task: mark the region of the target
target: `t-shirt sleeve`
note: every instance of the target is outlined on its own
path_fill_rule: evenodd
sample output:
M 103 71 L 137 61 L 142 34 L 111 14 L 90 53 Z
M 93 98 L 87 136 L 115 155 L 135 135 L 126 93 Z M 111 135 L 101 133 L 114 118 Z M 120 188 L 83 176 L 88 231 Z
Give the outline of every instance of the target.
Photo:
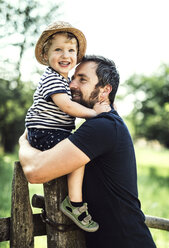
M 46 101 L 50 101 L 51 99 L 51 95 L 59 93 L 67 93 L 65 84 L 64 83 L 61 78 L 56 76 L 57 75 L 52 74 L 51 75 L 47 77 L 44 80 L 43 78 L 42 91 L 43 96 Z
M 113 146 L 115 147 L 116 133 L 115 123 L 112 122 L 105 118 L 96 118 L 98 117 L 91 119 L 82 124 L 78 130 L 73 134 L 69 136 L 69 140 L 88 156 L 91 160 L 112 150 Z

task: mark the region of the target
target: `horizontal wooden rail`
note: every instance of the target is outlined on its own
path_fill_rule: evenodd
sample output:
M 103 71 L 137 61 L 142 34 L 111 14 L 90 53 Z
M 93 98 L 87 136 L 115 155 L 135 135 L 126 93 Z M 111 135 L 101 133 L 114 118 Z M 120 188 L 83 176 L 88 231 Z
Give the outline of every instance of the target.
M 146 222 L 145 220 L 146 225 L 150 228 L 153 228 L 163 230 L 169 231 L 169 219 L 161 218 L 153 216 L 150 216 L 146 215 Z
M 146 215 L 146 220 L 145 222 L 149 228 L 154 228 L 156 229 L 169 231 L 169 219 L 161 218 L 153 216 L 150 216 Z M 39 236 L 46 235 L 46 226 L 44 222 L 42 220 L 40 214 L 33 214 L 34 233 L 34 236 Z M 10 218 L 0 218 L 0 242 L 4 241 L 8 241 L 10 238 Z
M 5 241 L 11 240 L 10 239 L 10 217 L 6 218 L 0 218 L 0 242 Z M 39 236 L 46 235 L 46 226 L 44 222 L 42 220 L 40 215 L 42 214 L 33 214 L 34 233 L 34 236 Z
M 4 241 L 8 241 L 10 238 L 10 218 L 0 218 L 0 242 Z

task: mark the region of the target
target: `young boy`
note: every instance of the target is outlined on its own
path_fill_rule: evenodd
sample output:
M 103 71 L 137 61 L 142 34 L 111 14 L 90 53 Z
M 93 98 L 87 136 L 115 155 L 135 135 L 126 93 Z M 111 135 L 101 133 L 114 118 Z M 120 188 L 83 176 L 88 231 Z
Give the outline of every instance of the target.
M 84 34 L 79 30 L 73 27 L 69 23 L 63 22 L 55 22 L 47 27 L 46 29 L 41 35 L 35 47 L 35 56 L 39 63 L 48 66 L 41 78 L 37 88 L 34 94 L 34 101 L 32 106 L 30 107 L 26 116 L 26 126 L 28 130 L 28 139 L 30 144 L 34 147 L 41 150 L 46 150 L 52 147 L 65 138 L 67 138 L 75 127 L 74 124 L 75 117 L 86 118 L 90 118 L 97 115 L 94 109 L 87 108 L 71 100 L 71 94 L 69 86 L 70 80 L 68 76 L 69 71 L 78 63 L 79 63 L 85 54 L 86 48 L 86 40 Z M 84 171 L 84 166 L 68 175 L 68 196 L 61 204 L 61 211 L 69 217 L 82 229 L 89 232 L 93 232 L 97 230 L 99 226 L 97 223 L 92 220 L 87 210 L 87 204 L 82 201 L 82 187 Z

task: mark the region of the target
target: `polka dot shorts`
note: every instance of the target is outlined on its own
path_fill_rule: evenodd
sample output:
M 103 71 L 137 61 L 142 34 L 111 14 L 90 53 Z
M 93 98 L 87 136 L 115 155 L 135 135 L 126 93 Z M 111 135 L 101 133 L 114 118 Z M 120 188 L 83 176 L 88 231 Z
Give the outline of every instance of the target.
M 47 150 L 51 148 L 64 139 L 68 137 L 71 133 L 66 131 L 49 129 L 43 129 L 29 128 L 28 131 L 28 140 L 31 145 L 32 146 L 42 151 Z

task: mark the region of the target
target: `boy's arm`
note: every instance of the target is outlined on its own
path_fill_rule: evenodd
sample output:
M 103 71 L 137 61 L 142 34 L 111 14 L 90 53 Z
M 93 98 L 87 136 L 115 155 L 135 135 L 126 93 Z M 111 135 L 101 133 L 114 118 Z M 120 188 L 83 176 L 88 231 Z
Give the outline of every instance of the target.
M 64 112 L 72 116 L 82 118 L 91 118 L 96 116 L 97 114 L 95 110 L 93 109 L 88 108 L 78 103 L 71 100 L 67 94 L 63 93 L 59 93 L 57 94 L 53 94 L 51 97 L 54 103 Z

